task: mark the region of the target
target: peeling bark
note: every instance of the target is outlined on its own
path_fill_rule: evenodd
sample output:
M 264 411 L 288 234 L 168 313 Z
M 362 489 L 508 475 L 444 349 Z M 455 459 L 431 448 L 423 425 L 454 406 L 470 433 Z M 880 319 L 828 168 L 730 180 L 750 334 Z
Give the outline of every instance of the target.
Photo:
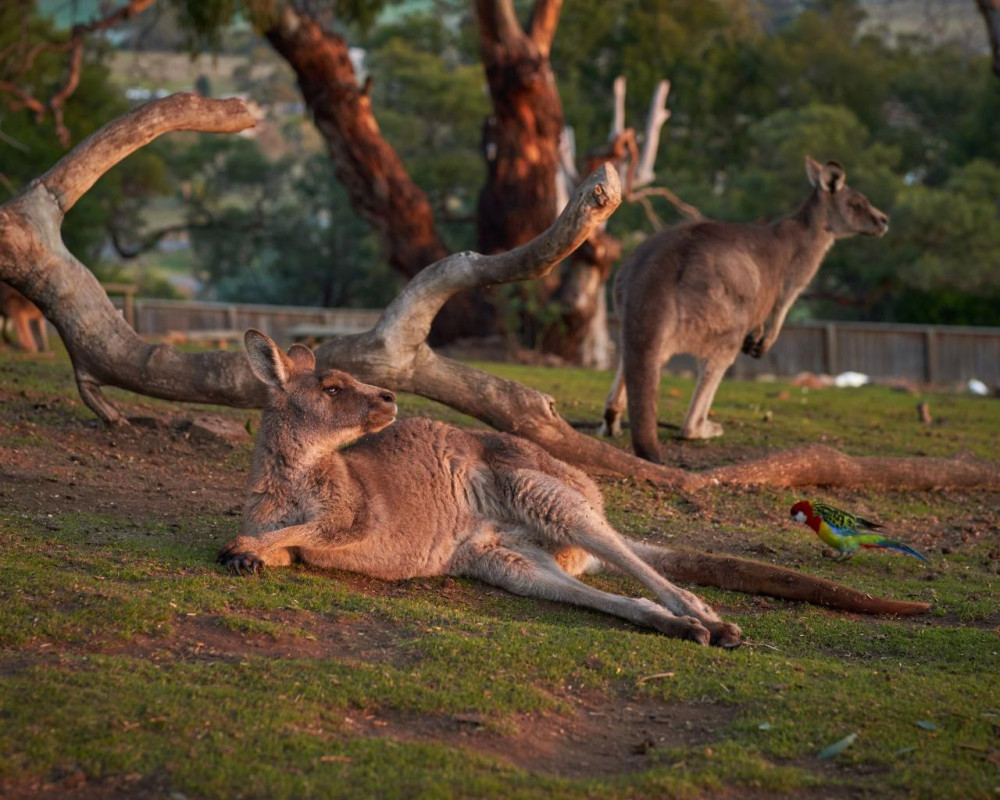
M 542 278 L 593 234 L 621 203 L 621 188 L 615 168 L 605 164 L 583 181 L 556 222 L 530 243 L 496 256 L 457 252 L 419 272 L 388 308 L 373 331 L 329 340 L 316 351 L 320 365 L 352 371 L 359 379 L 395 390 L 415 392 L 465 412 L 500 430 L 528 437 L 562 459 L 590 471 L 623 475 L 686 491 L 722 484 L 877 486 L 883 488 L 1000 489 L 1000 464 L 966 459 L 851 458 L 828 448 L 806 447 L 748 463 L 697 473 L 651 464 L 602 441 L 577 432 L 558 414 L 552 397 L 437 355 L 425 342 L 434 318 L 455 293 L 475 287 Z M 110 385 L 165 399 L 249 407 L 263 406 L 266 389 L 253 375 L 242 352 L 183 353 L 167 345 L 152 345 L 141 340 L 116 311 L 93 274 L 64 247 L 59 231 L 64 215 L 104 172 L 158 135 L 175 130 L 234 132 L 254 125 L 242 100 L 214 100 L 182 94 L 149 103 L 100 129 L 0 209 L 0 280 L 8 282 L 35 303 L 56 327 L 68 348 L 82 399 L 105 423 L 123 423 L 120 413 L 101 393 L 101 386 Z
M 512 0 L 477 0 L 476 6 L 481 52 L 493 107 L 492 116 L 485 122 L 483 145 L 487 163 L 487 180 L 480 193 L 477 212 L 479 249 L 486 254 L 511 249 L 529 241 L 546 229 L 556 217 L 556 175 L 559 157 L 559 139 L 563 124 L 562 107 L 548 58 L 561 6 L 561 0 L 536 0 L 527 33 L 516 18 Z

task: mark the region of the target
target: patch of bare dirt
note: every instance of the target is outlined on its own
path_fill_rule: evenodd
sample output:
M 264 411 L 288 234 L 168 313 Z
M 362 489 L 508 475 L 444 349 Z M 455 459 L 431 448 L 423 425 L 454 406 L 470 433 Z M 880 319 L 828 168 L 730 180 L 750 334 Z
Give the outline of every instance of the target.
M 649 698 L 623 698 L 594 693 L 560 697 L 573 708 L 568 714 L 522 714 L 513 719 L 517 729 L 511 736 L 498 733 L 489 726 L 489 720 L 477 714 L 438 715 L 414 715 L 389 711 L 348 716 L 344 724 L 352 738 L 377 736 L 403 741 L 430 741 L 492 757 L 527 771 L 579 779 L 634 773 L 663 763 L 660 757 L 668 748 L 707 747 L 719 739 L 738 711 L 733 707 L 711 704 L 667 703 Z
M 225 513 L 239 514 L 250 447 L 249 435 L 239 439 L 233 430 L 241 427 L 232 417 L 198 412 L 151 416 L 144 409 L 132 425 L 111 429 L 94 420 L 81 420 L 71 411 L 76 401 L 46 400 L 43 407 L 19 400 L 0 419 L 0 510 L 41 515 L 83 511 L 109 513 L 131 520 Z

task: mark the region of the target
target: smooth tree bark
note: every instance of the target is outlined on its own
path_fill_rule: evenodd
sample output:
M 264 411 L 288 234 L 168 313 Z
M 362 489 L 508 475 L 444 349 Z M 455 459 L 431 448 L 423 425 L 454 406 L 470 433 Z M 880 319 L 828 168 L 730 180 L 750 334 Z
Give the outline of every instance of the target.
M 698 473 L 651 464 L 602 441 L 575 431 L 558 413 L 553 397 L 438 355 L 426 342 L 434 319 L 454 294 L 479 287 L 542 278 L 593 234 L 621 203 L 621 188 L 615 168 L 605 164 L 584 179 L 554 224 L 522 247 L 492 256 L 468 252 L 453 254 L 420 271 L 387 308 L 374 330 L 332 339 L 316 350 L 320 366 L 348 370 L 364 381 L 429 397 L 473 416 L 500 430 L 529 438 L 562 459 L 594 472 L 611 473 L 691 492 L 710 485 L 828 485 L 891 488 L 1000 488 L 1000 464 L 966 459 L 853 458 L 827 448 L 806 447 L 751 462 Z M 109 385 L 160 398 L 258 408 L 264 403 L 265 387 L 253 377 L 243 353 L 231 352 L 183 353 L 168 345 L 148 343 L 139 338 L 116 311 L 93 274 L 66 249 L 59 234 L 64 215 L 106 170 L 161 134 L 176 130 L 234 132 L 253 126 L 253 118 L 239 99 L 213 100 L 183 93 L 152 102 L 116 119 L 85 140 L 45 174 L 0 208 L 0 277 L 34 302 L 57 328 L 69 352 L 82 400 L 107 424 L 125 423 L 119 411 L 102 395 L 101 386 Z

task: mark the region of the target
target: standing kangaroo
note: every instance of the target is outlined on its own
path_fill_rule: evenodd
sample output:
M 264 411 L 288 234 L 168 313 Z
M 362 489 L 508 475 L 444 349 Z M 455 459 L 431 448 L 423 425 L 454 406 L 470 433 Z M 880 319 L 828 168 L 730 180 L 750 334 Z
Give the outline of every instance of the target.
M 833 161 L 823 166 L 806 156 L 806 171 L 813 190 L 794 215 L 767 225 L 699 221 L 680 225 L 649 238 L 624 263 L 614 281 L 614 299 L 621 323 L 618 371 L 605 405 L 602 435 L 619 435 L 626 394 L 634 452 L 653 463 L 661 461 L 656 416 L 660 369 L 675 353 L 691 353 L 698 358 L 698 380 L 680 435 L 687 440 L 720 436 L 723 428 L 707 416 L 724 373 L 741 351 L 760 359 L 775 343 L 791 305 L 816 274 L 822 260 L 836 239 L 861 234 L 881 237 L 888 229 L 888 218 L 863 195 L 847 186 L 845 169 Z
M 740 628 L 724 621 L 695 595 L 672 584 L 654 566 L 657 548 L 626 541 L 607 522 L 599 489 L 589 477 L 527 441 L 507 434 L 463 430 L 425 418 L 394 422 L 397 409 L 393 393 L 357 381 L 343 371 L 316 371 L 314 353 L 302 345 L 293 345 L 286 355 L 264 334 L 251 329 L 244 338 L 253 372 L 270 387 L 255 449 L 241 535 L 220 551 L 218 560 L 237 573 L 290 564 L 294 558 L 315 566 L 353 571 L 388 580 L 448 574 L 473 577 L 518 594 L 577 604 L 612 614 L 671 636 L 728 647 L 740 644 Z M 590 587 L 573 576 L 606 564 L 635 577 L 660 601 L 619 596 Z

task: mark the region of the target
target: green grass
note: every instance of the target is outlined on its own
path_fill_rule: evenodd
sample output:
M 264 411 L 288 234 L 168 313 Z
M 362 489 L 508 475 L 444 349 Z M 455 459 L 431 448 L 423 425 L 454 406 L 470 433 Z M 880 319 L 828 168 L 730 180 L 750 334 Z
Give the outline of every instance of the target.
M 763 795 L 993 797 L 1000 787 L 999 497 L 988 493 L 816 490 L 807 494 L 880 516 L 933 557 L 931 568 L 901 556 L 867 553 L 843 565 L 823 559 L 819 542 L 784 518 L 797 493 L 774 489 L 711 489 L 686 497 L 632 481 L 604 481 L 611 520 L 625 533 L 681 546 L 751 555 L 893 597 L 933 602 L 932 613 L 915 620 L 866 618 L 712 589 L 697 590 L 743 628 L 749 646 L 729 652 L 673 641 L 596 613 L 520 598 L 464 580 L 430 579 L 393 583 L 291 567 L 247 581 L 228 576 L 213 564 L 214 552 L 238 530 L 238 517 L 188 508 L 181 497 L 164 514 L 21 503 L 19 492 L 66 493 L 59 466 L 71 437 L 88 470 L 103 470 L 102 433 L 78 402 L 64 357 L 30 362 L 0 352 L 0 390 L 6 394 L 0 449 L 25 466 L 1 468 L 0 531 L 0 787 L 22 792 L 75 775 L 126 796 L 138 786 L 151 796 L 228 797 L 682 797 Z M 995 458 L 1000 419 L 997 401 L 947 395 L 927 397 L 940 423 L 927 431 L 917 424 L 913 398 L 878 388 L 803 393 L 784 384 L 726 383 L 720 391 L 716 417 L 728 428 L 724 439 L 702 445 L 665 440 L 670 460 L 706 467 L 821 439 L 856 454 L 947 455 L 962 451 Z M 539 746 L 532 729 L 572 732 L 595 706 L 603 713 L 622 704 L 689 719 L 705 715 L 717 721 L 711 736 L 652 746 L 636 767 L 568 775 L 529 757 Z M 597 419 L 610 376 L 592 372 L 489 365 L 492 370 L 551 392 L 569 418 Z M 691 381 L 666 379 L 660 418 L 680 420 Z M 625 754 L 643 734 L 598 715 L 588 736 L 625 738 Z M 248 447 L 210 454 L 212 470 L 246 473 Z M 111 393 L 135 413 L 183 413 L 179 406 Z M 402 411 L 464 420 L 420 398 L 402 397 Z M 816 758 L 821 748 L 855 732 L 855 744 L 829 762 Z M 595 586 L 633 595 L 642 590 L 624 577 L 598 577 Z M 467 736 L 455 718 L 481 719 L 482 733 Z M 562 736 L 544 739 L 558 762 Z M 123 500 L 111 480 L 106 498 Z

